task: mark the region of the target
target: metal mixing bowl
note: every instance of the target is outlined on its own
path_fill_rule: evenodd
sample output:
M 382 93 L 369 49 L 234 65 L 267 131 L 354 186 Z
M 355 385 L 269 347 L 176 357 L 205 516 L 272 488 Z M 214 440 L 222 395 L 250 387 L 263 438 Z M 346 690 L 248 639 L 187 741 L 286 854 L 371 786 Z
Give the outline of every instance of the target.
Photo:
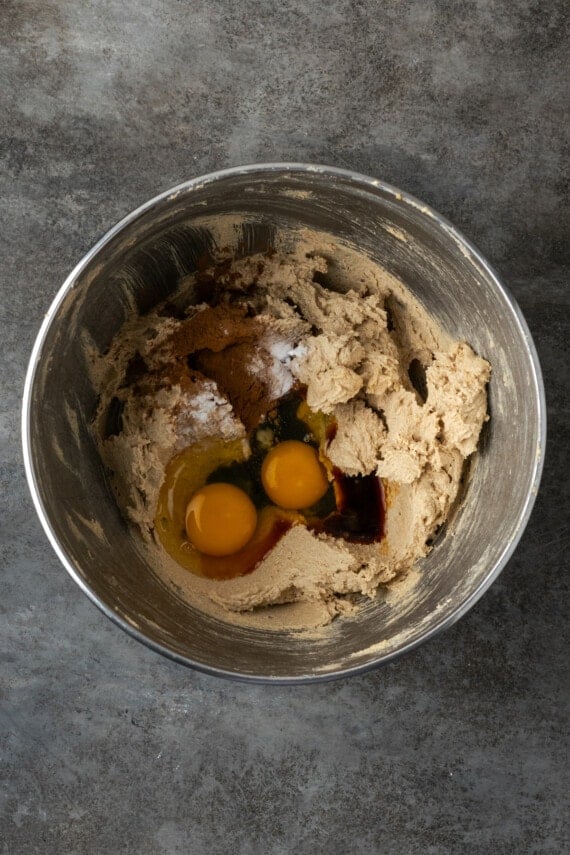
M 512 554 L 528 520 L 539 484 L 545 440 L 545 402 L 537 354 L 521 312 L 481 254 L 447 221 L 421 202 L 381 181 L 329 167 L 292 164 L 271 164 L 234 168 L 189 181 L 151 200 L 117 224 L 91 249 L 66 280 L 48 312 L 38 336 L 28 370 L 23 407 L 23 440 L 26 469 L 33 498 L 46 533 L 64 566 L 89 598 L 110 618 L 141 641 L 180 662 L 214 674 L 264 681 L 302 682 L 356 673 L 390 660 L 433 636 L 465 614 L 498 576 Z M 211 246 L 212 237 L 204 223 L 205 216 L 227 216 L 238 213 L 247 221 L 235 253 L 245 255 L 270 246 L 276 229 L 315 228 L 356 246 L 401 279 L 453 337 L 464 339 L 493 364 L 489 394 L 491 418 L 482 435 L 477 463 L 463 503 L 449 530 L 424 561 L 412 595 L 371 601 L 356 618 L 335 620 L 328 632 L 314 638 L 233 626 L 196 610 L 144 565 L 138 534 L 123 521 L 108 485 L 89 427 L 98 402 L 84 354 L 86 341 L 104 352 L 134 305 L 142 313 L 169 295 L 182 274 L 194 271 L 198 257 Z

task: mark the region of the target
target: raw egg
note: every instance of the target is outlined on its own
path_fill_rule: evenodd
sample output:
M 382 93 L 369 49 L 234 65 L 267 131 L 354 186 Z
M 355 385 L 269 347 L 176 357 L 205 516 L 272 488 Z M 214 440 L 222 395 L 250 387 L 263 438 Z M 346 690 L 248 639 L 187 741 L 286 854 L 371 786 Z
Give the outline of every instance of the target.
M 286 511 L 273 505 L 262 507 L 257 514 L 257 525 L 252 537 L 239 552 L 229 555 L 210 555 L 200 551 L 191 541 L 186 530 L 186 518 L 188 505 L 195 495 L 210 485 L 206 484 L 208 477 L 219 468 L 246 461 L 249 454 L 248 443 L 243 440 L 221 441 L 211 440 L 189 446 L 172 459 L 166 469 L 164 481 L 160 491 L 155 520 L 155 530 L 165 550 L 178 564 L 199 576 L 220 580 L 238 577 L 251 572 L 260 561 L 293 524 L 304 522 L 301 515 L 291 511 Z M 215 537 L 220 537 L 222 525 L 218 523 Z
M 296 440 L 286 440 L 273 447 L 267 454 L 263 462 L 261 474 L 263 487 L 271 500 L 282 508 L 293 510 L 308 508 L 320 500 L 326 492 L 329 485 L 324 467 L 320 462 L 316 449 L 306 443 Z
M 255 531 L 257 523 L 257 514 L 254 504 L 244 491 L 234 485 L 225 483 L 214 483 L 206 485 L 195 492 L 187 506 L 185 520 L 186 532 L 191 543 L 202 553 L 212 556 L 228 556 L 240 551 L 251 539 Z

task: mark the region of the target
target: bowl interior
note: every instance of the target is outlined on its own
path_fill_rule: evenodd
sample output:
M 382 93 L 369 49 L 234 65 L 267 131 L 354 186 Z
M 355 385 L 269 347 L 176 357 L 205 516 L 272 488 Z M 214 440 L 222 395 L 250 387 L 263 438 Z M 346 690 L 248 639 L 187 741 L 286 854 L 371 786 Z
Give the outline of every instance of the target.
M 78 266 L 58 296 L 39 337 L 28 379 L 24 439 L 30 477 L 40 515 L 65 565 L 91 598 L 108 614 L 142 640 L 175 657 L 211 671 L 260 679 L 315 679 L 362 668 L 402 652 L 460 617 L 497 575 L 524 529 L 537 486 L 543 437 L 541 383 L 532 343 L 519 312 L 482 259 L 445 223 L 422 205 L 384 185 L 331 170 L 270 167 L 232 171 L 184 185 L 148 204 L 110 232 Z M 230 220 L 237 216 L 244 218 L 237 240 L 228 248 L 238 257 L 271 248 L 277 231 L 314 228 L 339 241 L 352 244 L 400 278 L 452 336 L 465 339 L 493 365 L 489 394 L 491 421 L 485 426 L 467 495 L 449 530 L 421 565 L 421 573 L 409 593 L 369 602 L 355 618 L 334 621 L 328 632 L 316 638 L 232 626 L 194 609 L 148 568 L 137 534 L 121 519 L 89 429 L 98 402 L 86 361 L 86 344 L 104 352 L 134 306 L 142 313 L 169 295 L 182 275 L 193 272 L 201 255 L 220 249 L 207 222 L 214 217 Z

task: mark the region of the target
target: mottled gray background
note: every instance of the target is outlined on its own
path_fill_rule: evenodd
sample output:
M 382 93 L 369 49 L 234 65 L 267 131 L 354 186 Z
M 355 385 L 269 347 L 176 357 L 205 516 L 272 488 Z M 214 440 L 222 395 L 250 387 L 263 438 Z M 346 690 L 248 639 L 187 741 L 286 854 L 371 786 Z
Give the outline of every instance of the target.
M 175 0 L 0 0 L 1 333 L 0 338 L 1 713 L 0 845 L 2 853 L 133 853 L 147 855 L 367 853 L 561 853 L 569 851 L 564 824 L 569 785 L 567 761 L 568 693 L 567 563 L 568 537 L 568 180 L 565 176 L 568 28 L 565 0 L 414 0 L 331 0 L 184 2 Z M 550 437 L 543 485 L 530 525 L 515 556 L 496 584 L 460 624 L 394 665 L 359 678 L 304 688 L 253 687 L 204 677 L 162 659 L 119 631 L 90 604 L 60 566 L 35 518 L 24 477 L 19 440 L 20 403 L 26 362 L 43 315 L 66 274 L 103 231 L 145 199 L 187 178 L 221 167 L 274 158 L 321 162 L 371 173 L 414 193 L 455 222 L 495 265 L 524 308 L 546 372 Z

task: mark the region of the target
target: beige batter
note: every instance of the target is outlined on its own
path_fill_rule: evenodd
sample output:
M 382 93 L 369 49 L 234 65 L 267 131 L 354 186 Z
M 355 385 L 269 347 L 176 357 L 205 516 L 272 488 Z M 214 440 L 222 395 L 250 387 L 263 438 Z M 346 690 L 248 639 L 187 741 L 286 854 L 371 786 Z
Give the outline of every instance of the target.
M 301 236 L 293 250 L 239 260 L 218 277 L 217 285 L 249 306 L 258 332 L 255 342 L 231 313 L 217 315 L 216 337 L 233 336 L 242 362 L 245 355 L 253 383 L 259 381 L 268 402 L 300 382 L 306 389 L 308 407 L 335 416 L 338 431 L 326 450 L 331 463 L 349 475 L 376 473 L 383 479 L 387 500 L 385 536 L 380 544 L 359 547 L 326 535 L 316 535 L 299 524 L 290 529 L 250 575 L 225 581 L 205 580 L 177 566 L 154 537 L 153 518 L 166 464 L 183 446 L 210 437 L 244 439 L 258 416 L 240 404 L 239 415 L 230 400 L 240 400 L 222 381 L 205 376 L 206 369 L 216 372 L 216 354 L 208 349 L 202 371 L 177 376 L 171 367 L 173 348 L 188 336 L 188 329 L 205 329 L 213 310 L 205 304 L 195 305 L 195 280 L 189 276 L 180 283 L 177 305 L 188 299 L 187 318 L 165 317 L 165 307 L 128 321 L 107 355 L 93 367 L 102 396 L 96 426 L 102 458 L 110 471 L 120 507 L 141 533 L 153 567 L 191 601 L 226 620 L 302 629 L 325 624 L 338 614 L 352 611 L 363 597 L 375 597 L 379 588 L 410 570 L 429 550 L 431 541 L 448 518 L 459 493 L 467 459 L 475 452 L 482 424 L 487 418 L 486 388 L 491 367 L 464 342 L 452 342 L 395 277 L 350 250 L 322 242 L 317 249 Z M 113 398 L 122 406 L 122 429 L 109 436 L 108 407 Z M 143 363 L 146 375 L 132 380 Z M 292 604 L 285 608 L 267 609 L 278 604 Z

